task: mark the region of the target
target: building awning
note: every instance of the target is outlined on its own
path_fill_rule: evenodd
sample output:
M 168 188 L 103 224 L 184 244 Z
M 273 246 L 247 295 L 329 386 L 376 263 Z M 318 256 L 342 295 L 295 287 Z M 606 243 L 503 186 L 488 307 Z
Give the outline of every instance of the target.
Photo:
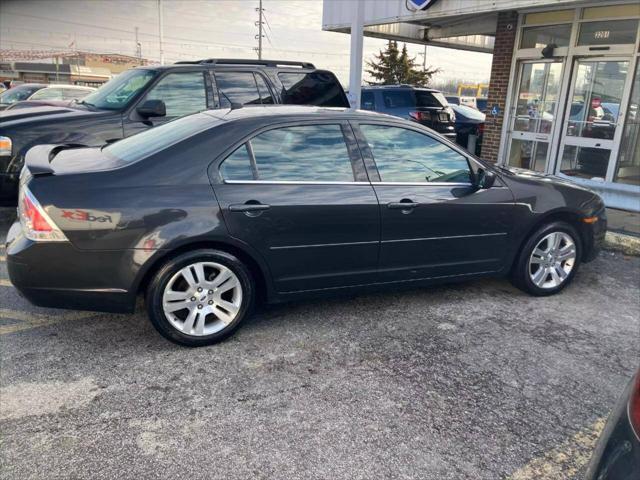
M 355 14 L 357 1 L 364 3 L 364 36 L 459 49 L 492 53 L 493 49 L 498 13 L 502 11 L 528 9 L 548 6 L 573 5 L 582 2 L 578 0 L 495 0 L 489 1 L 467 0 L 435 0 L 424 10 L 413 9 L 411 0 L 324 0 L 323 9 L 323 30 L 346 33 L 350 33 L 352 20 Z

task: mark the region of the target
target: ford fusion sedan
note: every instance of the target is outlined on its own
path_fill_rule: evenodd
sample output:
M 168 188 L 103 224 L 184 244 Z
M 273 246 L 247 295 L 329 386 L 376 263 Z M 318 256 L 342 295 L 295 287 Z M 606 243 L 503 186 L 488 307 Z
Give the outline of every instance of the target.
M 42 306 L 132 312 L 138 295 L 143 293 L 149 318 L 160 334 L 173 341 L 192 346 L 211 344 L 231 334 L 250 313 L 256 301 L 276 302 L 299 298 L 405 285 L 426 285 L 491 276 L 509 276 L 521 290 L 541 296 L 557 293 L 571 283 L 580 265 L 596 256 L 607 228 L 603 200 L 584 188 L 547 176 L 507 170 L 484 163 L 436 133 L 416 123 L 376 113 L 314 107 L 273 106 L 205 112 L 189 116 L 99 148 L 76 148 L 72 145 L 41 145 L 29 150 L 20 182 L 19 218 L 8 234 L 7 261 L 11 282 L 33 303 Z

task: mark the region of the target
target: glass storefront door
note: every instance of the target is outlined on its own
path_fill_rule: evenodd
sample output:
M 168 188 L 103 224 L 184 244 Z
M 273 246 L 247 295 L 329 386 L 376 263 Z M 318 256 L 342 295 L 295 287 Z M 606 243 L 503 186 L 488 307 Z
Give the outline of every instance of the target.
M 519 80 L 515 103 L 511 116 L 511 122 L 508 161 L 510 166 L 542 172 L 547 171 L 550 149 L 550 144 L 554 123 L 557 117 L 562 70 L 562 62 L 543 61 L 521 62 L 519 69 Z
M 561 174 L 571 177 L 605 181 L 612 157 L 619 123 L 622 116 L 620 112 L 630 61 L 621 59 L 597 59 L 583 58 L 575 60 L 570 90 L 565 112 L 561 143 L 558 159 L 558 169 Z

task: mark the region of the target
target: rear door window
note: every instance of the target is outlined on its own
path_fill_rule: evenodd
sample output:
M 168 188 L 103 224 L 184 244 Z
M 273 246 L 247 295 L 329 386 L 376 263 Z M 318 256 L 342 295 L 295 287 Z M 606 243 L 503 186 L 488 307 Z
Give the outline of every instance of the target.
M 222 108 L 230 108 L 232 102 L 244 105 L 261 104 L 261 99 L 253 72 L 217 72 L 215 74 L 216 81 L 220 96 L 220 103 Z
M 261 133 L 237 149 L 221 164 L 220 173 L 225 180 L 250 180 L 300 182 L 306 181 L 321 182 L 354 182 L 354 176 L 350 158 L 340 124 L 325 124 L 277 128 Z
M 307 73 L 285 72 L 279 72 L 278 77 L 284 86 L 282 94 L 283 103 L 288 104 L 325 106 L 330 107 L 349 107 L 342 87 L 335 76 L 329 72 L 313 72 Z

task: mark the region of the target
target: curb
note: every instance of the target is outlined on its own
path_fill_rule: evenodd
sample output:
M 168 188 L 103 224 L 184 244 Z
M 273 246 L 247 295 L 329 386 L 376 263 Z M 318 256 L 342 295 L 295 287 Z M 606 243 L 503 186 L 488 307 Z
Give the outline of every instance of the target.
M 614 232 L 607 232 L 606 235 L 603 247 L 604 249 L 623 253 L 624 254 L 634 256 L 640 256 L 640 237 L 637 237 Z

